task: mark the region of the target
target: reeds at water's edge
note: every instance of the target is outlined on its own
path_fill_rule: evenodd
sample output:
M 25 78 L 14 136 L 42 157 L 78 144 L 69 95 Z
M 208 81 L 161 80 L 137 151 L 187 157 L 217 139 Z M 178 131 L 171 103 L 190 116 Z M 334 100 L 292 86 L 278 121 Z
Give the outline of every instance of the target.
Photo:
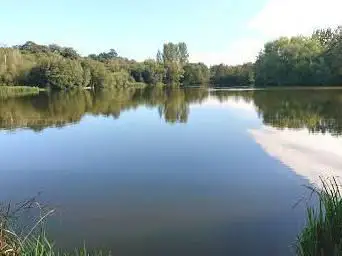
M 313 195 L 317 196 L 318 201 L 318 205 L 314 206 L 307 206 L 307 217 L 305 226 L 297 238 L 296 251 L 298 256 L 333 256 L 342 255 L 342 209 L 341 186 L 336 178 L 325 179 L 321 178 L 321 187 L 307 187 L 311 190 Z
M 53 243 L 48 237 L 46 230 L 46 222 L 49 216 L 53 214 L 54 210 L 42 206 L 34 198 L 15 205 L 9 204 L 0 204 L 0 256 L 106 256 L 111 255 L 110 253 L 94 252 L 88 252 L 85 246 L 70 253 L 61 252 L 55 247 Z M 34 214 L 33 219 L 26 220 L 27 213 L 33 211 L 39 214 Z M 24 219 L 30 223 L 27 227 L 20 222 Z
M 41 206 L 35 199 L 31 199 L 22 203 L 14 205 L 8 204 L 0 204 L 0 256 L 104 256 L 111 255 L 110 253 L 96 252 L 88 252 L 85 246 L 70 253 L 60 252 L 49 239 L 46 230 L 46 222 L 49 216 L 54 213 L 54 210 Z M 318 200 L 317 204 L 313 206 L 307 206 L 307 214 L 306 225 L 297 237 L 296 246 L 296 254 L 299 256 L 337 256 L 342 255 L 342 207 L 341 186 L 336 178 L 324 179 L 321 178 L 321 187 L 316 187 L 312 186 L 308 188 Z M 39 212 L 29 227 L 22 229 L 18 226 L 22 217 L 25 216 L 25 212 L 33 210 Z
M 42 89 L 37 87 L 19 86 L 1 86 L 1 83 L 0 86 L 0 98 L 3 99 L 14 97 L 25 96 L 37 95 Z

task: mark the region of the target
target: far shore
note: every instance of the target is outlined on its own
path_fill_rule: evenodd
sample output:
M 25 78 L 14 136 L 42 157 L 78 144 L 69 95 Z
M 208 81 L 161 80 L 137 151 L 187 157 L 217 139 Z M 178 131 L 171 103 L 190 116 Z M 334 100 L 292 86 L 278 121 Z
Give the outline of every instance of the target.
M 272 90 L 324 90 L 333 89 L 338 90 L 342 89 L 342 86 L 292 86 L 294 87 L 288 86 L 271 86 L 267 87 L 217 87 L 209 88 L 209 91 L 253 91 Z
M 342 86 L 279 86 L 257 87 L 230 87 L 208 87 L 208 91 L 254 91 L 275 90 L 341 90 Z M 48 88 L 43 88 L 35 86 L 21 86 L 17 85 L 7 86 L 0 86 L 0 91 L 13 92 L 16 96 L 25 95 L 31 93 L 35 93 L 47 91 L 50 89 Z M 131 89 L 135 88 L 136 89 L 143 88 L 147 86 L 143 86 L 138 82 L 137 85 L 128 87 L 127 89 Z M 88 87 L 79 87 L 71 88 L 71 90 L 75 89 L 88 90 L 94 90 L 94 87 Z M 201 88 L 201 86 L 184 86 L 183 88 Z M 1 97 L 1 92 L 0 95 Z

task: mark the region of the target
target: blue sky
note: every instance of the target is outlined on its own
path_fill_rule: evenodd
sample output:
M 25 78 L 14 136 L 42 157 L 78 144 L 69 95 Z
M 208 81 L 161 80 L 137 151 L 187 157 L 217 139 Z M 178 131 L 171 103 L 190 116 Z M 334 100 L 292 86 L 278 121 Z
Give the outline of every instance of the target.
M 221 63 L 235 64 L 254 59 L 264 42 L 282 35 L 295 35 L 299 33 L 305 34 L 317 27 L 342 23 L 338 10 L 342 9 L 342 1 L 338 0 L 188 0 L 175 0 L 171 1 L 159 0 L 98 0 L 94 1 L 80 0 L 8 0 L 1 3 L 0 15 L 1 33 L 0 43 L 8 45 L 19 44 L 29 40 L 44 44 L 56 43 L 65 46 L 72 46 L 82 54 L 105 51 L 111 48 L 117 49 L 119 55 L 140 60 L 153 57 L 164 42 L 175 42 L 182 41 L 187 42 L 192 61 L 202 61 L 208 64 Z

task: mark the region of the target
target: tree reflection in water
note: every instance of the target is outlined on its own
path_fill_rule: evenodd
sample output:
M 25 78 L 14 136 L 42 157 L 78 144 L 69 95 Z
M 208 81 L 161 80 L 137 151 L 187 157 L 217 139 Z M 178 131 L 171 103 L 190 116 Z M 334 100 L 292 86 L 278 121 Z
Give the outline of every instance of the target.
M 264 124 L 279 128 L 306 128 L 311 132 L 329 133 L 335 135 L 342 135 L 342 90 L 312 90 L 308 89 L 298 90 L 273 90 L 251 91 L 209 91 L 205 88 L 195 89 L 177 89 L 171 90 L 159 88 L 148 88 L 144 89 L 125 89 L 95 92 L 84 90 L 80 91 L 56 92 L 25 97 L 0 99 L 0 128 L 8 130 L 20 128 L 28 128 L 38 132 L 47 127 L 61 127 L 68 124 L 79 122 L 85 114 L 102 115 L 118 119 L 122 111 L 133 109 L 143 106 L 154 108 L 158 110 L 161 117 L 168 123 L 186 123 L 190 114 L 190 105 L 194 103 L 203 103 L 209 96 L 223 102 L 234 99 L 254 104 L 256 110 Z

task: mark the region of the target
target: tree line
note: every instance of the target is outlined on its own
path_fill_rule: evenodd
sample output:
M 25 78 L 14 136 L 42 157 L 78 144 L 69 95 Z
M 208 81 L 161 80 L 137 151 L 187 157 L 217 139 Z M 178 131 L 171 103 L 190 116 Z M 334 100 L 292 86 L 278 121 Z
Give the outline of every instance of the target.
M 0 48 L 0 85 L 20 85 L 44 87 L 49 87 L 55 89 L 80 88 L 118 88 L 152 86 L 160 86 L 175 87 L 191 85 L 234 86 L 259 86 L 342 85 L 342 26 L 335 29 L 330 28 L 317 30 L 310 36 L 282 37 L 271 42 L 267 42 L 257 57 L 256 62 L 233 66 L 221 64 L 209 67 L 202 63 L 190 63 L 187 46 L 184 42 L 164 44 L 162 50 L 158 50 L 156 58 L 139 62 L 119 56 L 115 49 L 111 49 L 107 52 L 96 54 L 91 54 L 85 57 L 80 56 L 75 49 L 68 47 L 62 47 L 56 44 L 45 46 L 29 41 L 22 45 Z
M 39 45 L 31 41 L 29 41 L 24 44 L 11 47 L 4 47 L 0 48 L 0 85 L 21 85 L 43 87 L 49 87 L 53 89 L 84 88 L 117 88 L 166 85 L 164 86 L 177 87 L 183 84 L 191 84 L 195 83 L 202 84 L 209 81 L 208 74 L 208 67 L 202 63 L 194 64 L 188 62 L 189 55 L 186 43 L 170 43 L 164 44 L 162 51 L 158 51 L 156 58 L 139 62 L 120 57 L 114 49 L 98 54 L 91 54 L 86 57 L 82 57 L 72 48 L 55 45 Z
M 300 85 L 304 86 L 309 85 L 342 85 L 342 25 L 335 29 L 330 28 L 317 30 L 309 37 L 300 36 L 288 38 L 283 37 L 271 42 L 266 43 L 263 50 L 260 53 L 255 64 L 255 84 L 262 86 L 283 86 Z
M 211 67 L 211 83 L 217 86 L 254 86 L 258 87 L 273 86 L 329 86 L 342 85 L 342 25 L 334 29 L 330 28 L 324 29 L 319 29 L 313 32 L 311 36 L 282 37 L 273 41 L 267 42 L 259 53 L 255 62 L 237 66 L 219 65 Z

